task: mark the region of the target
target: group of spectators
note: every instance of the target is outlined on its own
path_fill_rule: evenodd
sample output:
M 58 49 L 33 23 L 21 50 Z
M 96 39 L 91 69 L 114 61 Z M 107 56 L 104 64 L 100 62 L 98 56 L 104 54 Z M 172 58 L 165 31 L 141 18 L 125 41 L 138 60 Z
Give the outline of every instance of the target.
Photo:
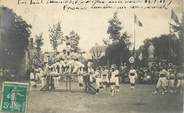
M 172 93 L 177 91 L 184 87 L 184 79 L 183 68 L 179 67 L 178 67 L 172 63 L 164 63 L 158 62 L 160 63 L 151 63 L 153 64 L 149 67 L 138 67 L 140 66 L 135 67 L 137 74 L 138 75 L 136 81 L 138 83 L 147 83 L 156 84 L 156 89 L 154 93 L 154 94 L 158 94 L 159 92 L 162 94 L 164 94 L 168 92 Z M 128 65 L 127 67 L 126 64 L 119 70 L 122 70 L 121 73 L 122 82 L 129 82 L 128 73 L 129 73 L 128 69 L 129 71 Z

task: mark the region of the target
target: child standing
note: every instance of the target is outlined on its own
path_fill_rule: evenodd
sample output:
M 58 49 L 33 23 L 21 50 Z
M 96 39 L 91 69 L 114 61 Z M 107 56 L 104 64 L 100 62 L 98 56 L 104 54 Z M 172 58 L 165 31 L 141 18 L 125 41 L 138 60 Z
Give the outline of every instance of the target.
M 135 82 L 137 77 L 137 73 L 135 69 L 132 67 L 131 68 L 129 72 L 129 75 L 128 75 L 130 82 L 130 88 L 135 88 Z

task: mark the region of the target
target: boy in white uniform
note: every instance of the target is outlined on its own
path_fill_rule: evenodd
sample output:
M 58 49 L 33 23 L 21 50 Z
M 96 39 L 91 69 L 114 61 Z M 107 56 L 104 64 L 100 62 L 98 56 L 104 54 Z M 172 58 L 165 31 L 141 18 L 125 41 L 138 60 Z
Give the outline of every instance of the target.
M 102 68 L 102 74 L 101 72 L 102 78 L 103 87 L 106 88 L 107 84 L 109 83 L 108 72 L 107 68 L 105 67 Z
M 96 87 L 97 91 L 96 89 L 97 93 L 96 94 L 100 93 L 99 92 L 100 87 L 101 89 L 102 78 L 101 80 L 101 75 L 100 68 L 98 68 L 95 72 L 94 76 L 95 75 L 96 86 L 97 88 Z
M 88 66 L 87 71 L 89 75 L 89 80 L 91 83 L 94 82 L 94 70 L 92 66 L 92 62 L 88 62 L 87 66 L 87 68 Z
M 65 73 L 66 69 L 66 65 L 64 61 L 64 60 L 63 56 L 60 60 L 60 79 L 63 80 L 64 80 L 64 78 L 63 74 Z
M 35 74 L 33 68 L 30 74 L 30 91 L 34 85 L 35 87 L 36 85 L 35 78 Z
M 163 68 L 160 72 L 159 74 L 159 78 L 156 86 L 156 90 L 155 90 L 154 94 L 157 94 L 159 89 L 159 88 L 163 88 L 162 89 L 161 93 L 164 95 L 167 91 L 168 79 L 167 81 L 168 71 L 167 73 L 166 69 Z
M 40 68 L 38 69 L 39 71 L 39 75 L 38 75 L 41 82 L 41 87 L 44 87 L 46 83 L 46 80 L 44 75 L 44 71 Z
M 173 69 L 169 70 L 168 83 L 169 92 L 171 93 L 175 92 L 175 82 L 176 78 L 175 73 Z
M 80 67 L 84 67 L 84 66 L 80 61 L 79 63 L 78 59 L 75 59 L 73 63 L 73 68 L 74 66 L 72 73 L 77 73 Z
M 40 79 L 40 71 L 38 67 L 36 70 L 35 68 L 35 83 L 38 84 L 38 82 Z
M 115 65 L 112 65 L 111 75 L 110 79 L 111 87 L 111 93 L 113 97 L 115 93 L 118 92 L 119 92 L 119 72 L 116 67 Z
M 72 73 L 72 71 L 74 60 L 70 58 L 68 58 L 66 62 L 65 61 L 67 69 L 66 72 L 68 73 Z
M 179 71 L 176 76 L 177 76 L 177 84 L 176 85 L 177 91 L 183 93 L 184 87 L 184 76 L 183 69 L 179 70 L 177 71 Z
M 53 71 L 55 72 L 55 76 L 53 77 L 54 83 L 54 85 L 57 89 L 59 86 L 59 82 L 61 70 L 61 65 L 59 59 L 57 62 L 52 65 Z
M 137 72 L 136 71 L 132 66 L 129 72 L 129 75 L 128 75 L 130 82 L 130 88 L 135 88 L 135 84 L 137 76 Z
M 77 76 L 78 74 L 77 78 L 78 77 L 79 86 L 82 87 L 84 82 L 83 79 L 84 69 L 84 65 L 81 65 L 78 70 Z
M 64 63 L 64 58 L 61 58 L 60 62 L 61 68 L 60 66 L 61 70 L 61 73 L 64 73 L 66 66 L 65 61 Z
M 72 73 L 77 73 L 77 77 L 79 84 L 80 87 L 84 86 L 83 85 L 83 81 L 84 67 L 85 67 L 83 63 L 82 65 L 82 63 L 77 60 L 79 59 L 75 59 L 74 63 L 73 64 L 74 68 Z

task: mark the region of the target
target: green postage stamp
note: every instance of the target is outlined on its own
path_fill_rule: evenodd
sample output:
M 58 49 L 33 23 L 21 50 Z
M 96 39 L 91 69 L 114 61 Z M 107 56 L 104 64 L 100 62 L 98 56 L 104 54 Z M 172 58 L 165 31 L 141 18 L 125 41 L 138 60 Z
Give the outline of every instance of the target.
M 25 113 L 27 109 L 27 104 L 28 96 L 27 98 L 28 94 L 29 84 L 27 83 L 11 82 L 3 82 L 2 92 L 1 103 L 1 110 L 4 112 L 12 112 Z

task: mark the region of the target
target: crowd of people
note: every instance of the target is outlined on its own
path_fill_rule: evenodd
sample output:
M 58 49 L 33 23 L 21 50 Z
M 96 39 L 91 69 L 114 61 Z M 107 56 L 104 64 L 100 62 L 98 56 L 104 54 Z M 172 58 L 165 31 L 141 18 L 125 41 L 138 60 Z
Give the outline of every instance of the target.
M 41 91 L 48 90 L 55 90 L 55 89 L 60 87 L 60 82 L 68 82 L 71 88 L 71 81 L 77 81 L 79 85 L 79 87 L 82 87 L 86 93 L 92 92 L 95 94 L 99 94 L 101 89 L 107 89 L 109 88 L 112 96 L 119 92 L 120 90 L 120 83 L 127 81 L 127 83 L 130 83 L 130 88 L 134 90 L 136 84 L 138 80 L 141 84 L 144 80 L 148 80 L 155 81 L 156 83 L 156 88 L 154 94 L 158 94 L 160 92 L 161 94 L 165 94 L 167 92 L 174 93 L 178 89 L 184 86 L 184 78 L 183 74 L 174 64 L 170 63 L 167 66 L 166 63 L 153 63 L 151 67 L 136 67 L 132 65 L 128 66 L 125 63 L 118 67 L 116 64 L 114 64 L 110 66 L 99 66 L 95 68 L 93 67 L 93 63 L 89 61 L 86 65 L 80 62 L 78 58 L 74 57 L 61 57 L 51 64 L 48 63 L 50 62 L 45 62 L 43 67 L 39 67 L 35 69 L 32 69 L 31 73 L 30 74 L 30 81 L 31 87 L 36 87 L 38 82 L 42 83 L 41 84 Z

